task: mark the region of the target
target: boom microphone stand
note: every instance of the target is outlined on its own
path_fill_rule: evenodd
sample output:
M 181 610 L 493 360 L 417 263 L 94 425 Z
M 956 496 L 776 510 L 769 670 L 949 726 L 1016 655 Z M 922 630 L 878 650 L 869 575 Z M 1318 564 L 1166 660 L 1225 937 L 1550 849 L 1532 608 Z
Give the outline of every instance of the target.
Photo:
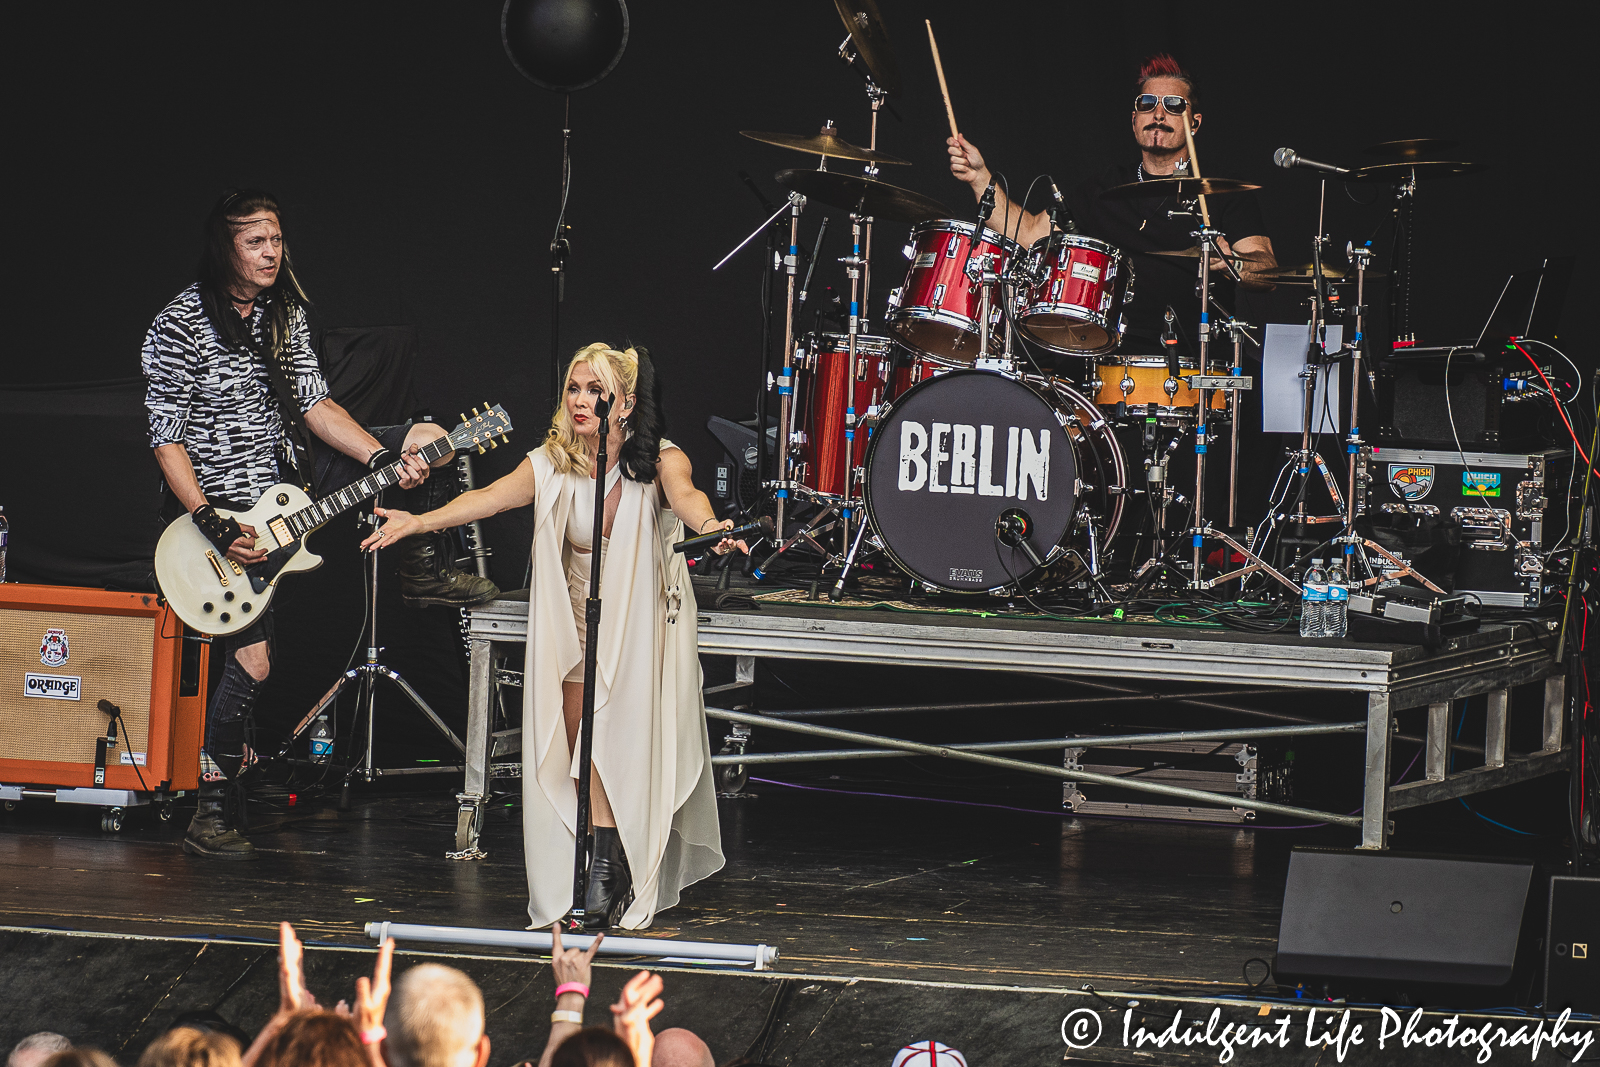
M 585 607 L 586 635 L 582 708 L 579 748 L 580 752 L 575 839 L 573 903 L 567 922 L 569 930 L 582 932 L 587 919 L 584 908 L 588 876 L 588 856 L 591 773 L 598 644 L 602 609 L 600 589 L 606 492 L 608 419 L 613 397 L 598 398 L 595 407 L 599 438 L 598 452 L 594 467 L 595 499 L 592 533 L 589 595 Z

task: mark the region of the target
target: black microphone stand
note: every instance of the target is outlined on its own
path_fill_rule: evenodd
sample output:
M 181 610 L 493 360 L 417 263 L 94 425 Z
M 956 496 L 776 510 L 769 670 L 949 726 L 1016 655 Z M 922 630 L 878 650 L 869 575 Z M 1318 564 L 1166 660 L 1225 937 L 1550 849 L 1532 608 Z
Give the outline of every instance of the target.
M 567 924 L 570 931 L 583 932 L 587 918 L 584 908 L 588 877 L 590 797 L 598 641 L 602 610 L 600 590 L 605 502 L 606 498 L 608 418 L 613 397 L 603 397 L 596 400 L 595 415 L 598 422 L 599 445 L 594 470 L 596 486 L 592 534 L 589 594 L 585 606 L 586 635 L 581 722 L 579 745 L 580 750 L 575 841 L 573 902 Z

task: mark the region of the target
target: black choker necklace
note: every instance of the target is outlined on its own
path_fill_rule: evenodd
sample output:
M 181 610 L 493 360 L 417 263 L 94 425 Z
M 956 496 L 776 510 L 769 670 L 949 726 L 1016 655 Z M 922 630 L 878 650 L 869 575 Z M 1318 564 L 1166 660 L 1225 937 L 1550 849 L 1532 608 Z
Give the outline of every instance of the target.
M 229 292 L 229 298 L 233 303 L 241 305 L 248 305 L 255 302 L 256 297 L 246 298 L 241 298 Z

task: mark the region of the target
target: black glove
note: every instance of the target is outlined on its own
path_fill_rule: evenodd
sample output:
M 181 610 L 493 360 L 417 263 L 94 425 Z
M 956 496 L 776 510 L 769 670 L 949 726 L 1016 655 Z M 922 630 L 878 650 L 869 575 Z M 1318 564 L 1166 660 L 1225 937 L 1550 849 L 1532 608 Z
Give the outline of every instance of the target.
M 238 539 L 243 536 L 239 523 L 232 517 L 225 518 L 218 513 L 213 506 L 206 504 L 192 512 L 192 518 L 196 526 L 221 553 L 225 554 Z
M 394 455 L 388 448 L 381 447 L 369 456 L 367 463 L 369 470 L 375 471 L 381 467 L 389 465 L 396 461 Z

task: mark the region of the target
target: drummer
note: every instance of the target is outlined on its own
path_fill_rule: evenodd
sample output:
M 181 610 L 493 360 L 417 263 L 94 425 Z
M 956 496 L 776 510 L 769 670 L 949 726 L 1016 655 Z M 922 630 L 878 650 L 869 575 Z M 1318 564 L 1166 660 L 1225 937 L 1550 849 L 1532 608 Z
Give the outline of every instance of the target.
M 1139 161 L 1116 165 L 1063 195 L 1080 231 L 1132 254 L 1136 276 L 1131 299 L 1125 307 L 1126 323 L 1122 352 L 1158 352 L 1168 306 L 1175 312 L 1174 329 L 1182 352 L 1194 354 L 1200 307 L 1195 291 L 1198 260 L 1147 254 L 1193 248 L 1199 218 L 1167 215 L 1179 206 L 1172 196 L 1103 200 L 1099 194 L 1113 186 L 1189 173 L 1187 143 L 1181 123 L 1188 119 L 1197 138 L 1203 117 L 1196 107 L 1195 80 L 1168 54 L 1147 58 L 1139 72 L 1131 118 L 1133 135 L 1142 155 Z M 1224 234 L 1218 243 L 1223 253 L 1242 259 L 1237 265 L 1244 288 L 1270 290 L 1273 282 L 1259 273 L 1278 266 L 1257 201 L 1251 192 L 1207 197 L 1212 225 Z M 995 207 L 988 225 L 1027 246 L 1052 232 L 1049 212 L 1021 213 L 997 185 Z M 979 149 L 962 136 L 947 139 L 952 174 L 980 197 L 994 178 Z M 1231 307 L 1233 284 L 1226 280 L 1214 289 L 1214 297 Z M 1213 278 L 1227 279 L 1214 265 Z

